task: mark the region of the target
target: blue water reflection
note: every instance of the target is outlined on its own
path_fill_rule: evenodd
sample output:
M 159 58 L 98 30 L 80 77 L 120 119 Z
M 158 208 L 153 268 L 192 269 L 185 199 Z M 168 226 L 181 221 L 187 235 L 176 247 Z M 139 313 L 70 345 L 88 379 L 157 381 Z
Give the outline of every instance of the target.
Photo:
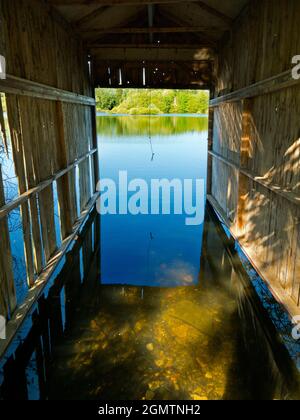
M 178 215 L 140 215 L 134 216 L 129 215 L 102 215 L 101 226 L 101 278 L 103 284 L 123 284 L 166 287 L 197 284 L 198 280 L 202 242 L 203 224 L 196 226 L 185 226 L 186 214 Z M 120 170 L 128 171 L 128 181 L 136 178 L 142 178 L 150 185 L 151 179 L 203 179 L 205 183 L 207 162 L 207 118 L 199 117 L 155 117 L 155 121 L 146 117 L 130 117 L 100 116 L 97 122 L 100 154 L 101 178 L 110 178 L 117 182 Z M 173 194 L 170 207 L 173 208 Z M 205 203 L 203 196 L 203 209 Z

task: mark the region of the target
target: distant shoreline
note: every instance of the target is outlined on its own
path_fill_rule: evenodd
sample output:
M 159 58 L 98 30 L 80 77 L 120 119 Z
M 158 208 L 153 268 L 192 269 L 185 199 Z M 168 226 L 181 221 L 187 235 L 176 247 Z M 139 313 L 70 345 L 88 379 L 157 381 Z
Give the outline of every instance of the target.
M 186 113 L 182 114 L 174 113 L 164 114 L 166 113 L 158 114 L 138 114 L 134 115 L 134 114 L 115 113 L 107 112 L 103 112 L 97 111 L 97 117 L 103 116 L 104 117 L 150 117 L 148 116 L 155 117 L 182 117 L 207 118 L 209 114 L 201 114 L 195 113 L 197 114 L 191 113 Z

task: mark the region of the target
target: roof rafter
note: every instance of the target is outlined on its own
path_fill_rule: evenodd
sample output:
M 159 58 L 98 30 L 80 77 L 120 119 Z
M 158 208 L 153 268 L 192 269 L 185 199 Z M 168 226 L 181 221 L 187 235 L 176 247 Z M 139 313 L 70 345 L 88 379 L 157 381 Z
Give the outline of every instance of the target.
M 198 31 L 194 32 L 194 35 L 196 35 L 201 43 L 202 43 L 206 42 L 209 46 L 213 47 L 217 47 L 217 42 L 209 36 L 204 32 L 203 31 L 203 27 L 202 31 Z M 177 25 L 181 25 L 182 26 L 187 25 L 187 23 L 171 15 L 160 8 L 159 11 L 160 15 L 166 18 L 172 22 Z M 218 31 L 220 31 L 220 28 L 218 28 Z
M 88 23 L 92 20 L 102 15 L 102 13 L 109 7 L 105 6 L 100 6 L 100 7 L 84 16 L 75 22 L 74 23 L 77 27 L 81 27 L 80 26 Z
M 217 17 L 227 23 L 230 24 L 233 22 L 233 19 L 216 9 L 208 5 L 202 1 L 198 1 L 194 3 L 200 8 L 206 12 L 216 17 Z

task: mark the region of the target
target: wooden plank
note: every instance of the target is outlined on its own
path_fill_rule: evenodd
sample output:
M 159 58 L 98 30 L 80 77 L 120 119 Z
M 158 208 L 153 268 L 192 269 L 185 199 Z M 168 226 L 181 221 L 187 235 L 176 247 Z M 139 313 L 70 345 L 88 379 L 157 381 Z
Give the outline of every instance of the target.
M 293 79 L 291 70 L 288 71 L 262 81 L 256 83 L 252 85 L 238 90 L 220 97 L 210 100 L 210 106 L 214 107 L 224 103 L 231 102 L 239 101 L 244 99 L 251 98 L 262 95 L 268 94 L 290 87 L 295 86 L 300 84 L 300 80 Z
M 33 252 L 34 250 L 34 261 L 35 273 L 38 275 L 42 271 L 43 265 L 43 252 L 41 236 L 40 225 L 40 219 L 39 212 L 37 194 L 33 194 L 29 196 L 30 211 L 32 224 Z M 1 213 L 1 208 L 0 211 Z M 1 216 L 0 219 L 1 221 Z
M 211 48 L 207 43 L 163 43 L 162 42 L 158 43 L 100 43 L 97 41 L 93 42 L 89 42 L 87 46 L 91 49 L 105 49 L 115 48 L 119 49 L 123 48 L 127 49 L 134 48 L 139 48 L 147 50 L 150 49 L 154 49 L 159 50 L 157 49 L 184 50 L 191 50 L 198 51 L 204 48 Z M 213 48 L 211 49 L 212 57 L 214 54 Z
M 188 62 L 198 62 L 209 63 L 215 59 L 215 55 L 210 48 L 186 49 L 166 49 L 168 48 L 161 49 L 156 47 L 143 49 L 144 48 L 113 48 L 109 49 L 105 48 L 91 48 L 90 51 L 95 58 L 95 60 L 103 60 L 129 61 L 139 61 L 140 63 L 144 61 L 152 61 L 154 62 L 161 61 L 172 62 L 170 61 L 179 62 L 185 61 Z
M 65 255 L 73 241 L 75 240 L 82 226 L 87 219 L 91 211 L 94 207 L 100 193 L 98 192 L 93 196 L 73 227 L 72 233 L 63 241 L 61 246 L 52 257 L 29 292 L 24 302 L 21 307 L 17 308 L 11 320 L 7 323 L 6 330 L 6 340 L 0 340 L 0 359 L 4 354 L 13 340 L 17 332 L 26 318 L 26 317 L 44 290 L 57 266 Z
M 220 161 L 224 163 L 230 167 L 236 169 L 241 173 L 253 181 L 262 186 L 266 188 L 276 194 L 279 195 L 294 204 L 299 205 L 300 203 L 300 195 L 276 185 L 274 185 L 260 177 L 258 177 L 246 170 L 241 168 L 235 163 L 231 161 L 212 151 L 208 151 L 209 154 Z
M 124 6 L 139 5 L 164 4 L 187 3 L 187 1 L 192 2 L 197 2 L 200 0 L 48 0 L 49 3 L 54 5 L 63 6 L 89 5 L 114 6 L 120 5 Z
M 57 133 L 55 123 L 55 103 L 45 100 L 38 99 L 36 100 L 30 97 L 20 97 L 20 111 L 22 131 L 22 136 L 25 154 L 26 172 L 27 184 L 29 189 L 38 186 L 43 180 L 47 181 L 58 167 L 57 162 L 57 153 L 56 149 Z M 34 240 L 37 274 L 41 271 L 42 266 L 45 264 L 56 249 L 56 236 L 54 212 L 53 185 L 49 184 L 35 194 L 34 199 L 29 201 L 32 208 L 32 224 Z
M 72 221 L 70 187 L 70 180 L 69 173 L 66 173 L 57 180 L 58 194 L 62 238 L 64 239 L 71 233 L 72 229 Z M 57 113 L 58 135 L 58 151 L 59 161 L 61 168 L 68 167 L 67 142 L 65 136 L 64 118 L 63 109 L 62 110 L 63 105 L 61 101 L 57 101 L 56 105 Z
M 45 254 L 46 262 L 48 262 L 55 251 L 57 247 L 55 231 L 54 212 L 53 188 L 53 184 L 51 184 L 38 193 L 39 204 L 40 212 L 41 228 L 43 241 L 43 247 Z
M 7 95 L 6 101 L 7 105 L 8 120 L 11 134 L 11 141 L 14 163 L 16 173 L 18 180 L 19 195 L 21 195 L 27 190 L 25 169 L 24 162 L 24 155 L 20 122 L 18 97 L 14 95 Z M 21 205 L 21 214 L 24 238 L 24 246 L 28 285 L 31 286 L 34 282 L 34 273 L 33 254 L 31 228 L 31 221 L 29 209 L 29 203 L 26 202 Z
M 15 199 L 8 203 L 4 205 L 0 208 L 0 220 L 13 210 L 29 199 L 34 198 L 35 195 L 52 184 L 53 182 L 72 170 L 84 160 L 98 151 L 94 149 L 87 153 L 83 156 L 76 160 L 66 168 L 58 172 L 50 178 L 40 183 L 36 186 L 30 189 Z
M 242 169 L 247 169 L 247 164 L 250 156 L 251 148 L 250 150 L 251 136 L 251 111 L 252 99 L 245 99 L 243 102 L 242 125 L 242 130 L 240 142 L 240 165 Z M 236 222 L 239 230 L 242 231 L 245 225 L 246 201 L 248 190 L 248 178 L 240 172 L 239 177 L 238 193 L 237 214 Z
M 94 106 L 96 101 L 91 97 L 81 95 L 68 91 L 67 91 L 50 86 L 30 81 L 30 80 L 20 78 L 15 76 L 7 75 L 5 80 L 0 80 L 0 92 L 20 95 L 24 96 L 28 96 L 37 98 L 50 100 L 67 102 L 87 105 Z
M 3 296 L 6 303 L 3 311 L 5 316 L 10 317 L 16 308 L 17 303 L 16 299 L 16 295 L 13 272 L 13 262 L 12 258 L 10 240 L 8 222 L 6 217 L 0 221 L 0 235 L 1 241 L 0 264 L 0 280 L 1 296 Z M 0 164 L 0 206 L 5 203 L 4 189 L 3 185 L 2 172 L 2 168 Z
M 0 141 L 2 137 L 2 139 L 5 151 L 8 153 L 8 145 L 6 132 L 5 128 L 4 113 L 2 103 L 2 98 L 0 93 Z
M 105 34 L 149 34 L 158 33 L 162 34 L 169 33 L 185 33 L 208 32 L 214 32 L 218 33 L 220 31 L 220 27 L 214 26 L 173 26 L 169 27 L 119 27 L 109 28 L 111 27 L 103 28 L 80 30 L 86 34 L 100 34 L 98 35 Z

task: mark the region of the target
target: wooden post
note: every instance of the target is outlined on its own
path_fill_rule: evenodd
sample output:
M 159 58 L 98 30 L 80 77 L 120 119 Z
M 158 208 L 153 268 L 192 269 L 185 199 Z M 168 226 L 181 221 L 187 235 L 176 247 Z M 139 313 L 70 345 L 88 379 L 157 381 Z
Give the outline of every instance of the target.
M 91 106 L 91 110 L 92 132 L 92 142 L 93 148 L 97 149 L 98 150 L 97 129 L 97 111 L 96 107 L 97 105 L 95 101 L 95 105 Z M 96 191 L 96 188 L 97 184 L 100 179 L 100 178 L 99 156 L 98 151 L 97 151 L 94 155 L 94 174 L 95 180 L 94 178 L 95 189 Z M 93 88 L 94 89 L 94 76 L 93 62 L 91 62 L 91 84 Z M 93 91 L 93 97 L 95 100 L 95 90 L 94 90 Z
M 213 137 L 214 117 L 214 110 L 213 108 L 209 108 L 208 127 L 208 151 L 212 151 L 213 149 Z M 207 193 L 210 194 L 212 193 L 212 170 L 213 160 L 212 156 L 208 153 L 207 170 Z

